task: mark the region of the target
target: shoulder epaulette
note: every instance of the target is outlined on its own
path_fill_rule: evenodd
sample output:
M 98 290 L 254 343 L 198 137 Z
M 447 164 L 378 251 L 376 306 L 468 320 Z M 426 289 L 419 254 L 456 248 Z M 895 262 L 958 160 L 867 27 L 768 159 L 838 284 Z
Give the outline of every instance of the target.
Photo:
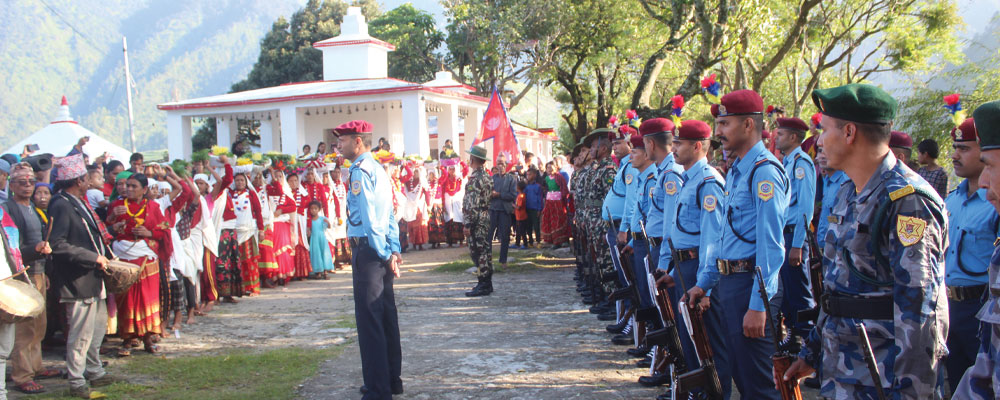
M 889 193 L 889 196 L 892 201 L 896 201 L 900 198 L 915 192 L 915 187 L 909 184 L 904 187 L 893 191 Z

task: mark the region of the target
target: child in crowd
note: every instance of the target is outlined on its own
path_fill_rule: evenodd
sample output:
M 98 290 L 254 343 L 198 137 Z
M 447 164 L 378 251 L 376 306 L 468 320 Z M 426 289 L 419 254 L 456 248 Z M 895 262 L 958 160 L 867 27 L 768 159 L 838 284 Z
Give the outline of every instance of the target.
M 527 230 L 526 235 L 529 242 L 529 246 L 540 245 L 542 240 L 541 235 L 540 215 L 544 207 L 544 195 L 542 185 L 538 182 L 539 172 L 536 168 L 530 168 L 526 175 L 527 180 L 525 191 L 527 215 Z
M 518 195 L 515 201 L 515 217 L 516 221 L 515 226 L 515 245 L 511 248 L 519 248 L 524 249 L 528 243 L 526 235 L 529 227 L 528 216 L 526 205 L 526 196 L 525 192 L 526 184 L 524 181 L 519 181 L 517 184 Z
M 325 231 L 331 227 L 329 222 L 326 217 L 322 216 L 323 207 L 319 201 L 314 200 L 309 204 L 310 228 L 310 259 L 313 273 L 309 279 L 328 279 L 328 273 L 334 273 L 334 263 L 331 255 L 330 248 Z
M 87 180 L 89 186 L 86 195 L 89 206 L 96 211 L 100 210 L 98 215 L 107 216 L 102 211 L 106 209 L 108 202 L 103 192 L 104 184 L 104 175 L 99 168 L 91 168 L 93 169 L 88 169 Z

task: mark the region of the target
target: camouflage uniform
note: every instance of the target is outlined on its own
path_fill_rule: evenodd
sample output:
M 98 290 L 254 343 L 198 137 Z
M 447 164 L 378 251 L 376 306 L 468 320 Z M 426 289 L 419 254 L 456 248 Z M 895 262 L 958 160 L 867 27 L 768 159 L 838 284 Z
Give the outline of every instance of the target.
M 595 254 L 595 262 L 596 274 L 602 278 L 602 285 L 606 293 L 612 293 L 616 274 L 611 257 L 611 250 L 605 238 L 608 230 L 606 221 L 602 219 L 602 211 L 597 207 L 590 216 L 588 231 Z M 595 161 L 593 165 L 592 173 L 587 179 L 588 191 L 598 204 L 603 204 L 603 199 L 610 189 L 616 175 L 617 167 L 611 157 L 605 157 L 604 159 Z
M 980 343 L 978 353 L 974 365 L 965 372 L 959 385 L 954 390 L 954 399 L 995 399 L 1000 391 L 1000 366 L 997 362 L 1000 357 L 1000 247 L 995 247 L 989 265 L 989 284 L 990 294 L 989 299 L 976 316 L 980 320 L 979 339 Z
M 881 384 L 890 398 L 928 399 L 937 397 L 938 368 L 947 353 L 948 310 L 944 278 L 944 254 L 947 244 L 946 220 L 943 202 L 930 185 L 889 152 L 864 188 L 857 193 L 853 182 L 847 180 L 840 190 L 830 216 L 823 253 L 825 265 L 823 311 L 799 356 L 818 371 L 822 380 L 821 395 L 832 398 L 875 398 L 876 391 L 860 348 L 856 322 L 865 322 L 882 380 Z M 853 301 L 854 305 L 846 305 L 840 301 Z M 858 317 L 867 310 L 869 315 Z
M 576 204 L 576 214 L 574 217 L 574 222 L 577 227 L 585 236 L 585 240 L 581 242 L 581 247 L 582 257 L 584 264 L 583 273 L 584 271 L 585 282 L 596 282 L 594 264 L 591 252 L 592 248 L 590 242 L 591 234 L 589 230 L 590 220 L 594 212 L 592 202 L 594 197 L 592 192 L 589 191 L 589 181 L 593 171 L 593 163 L 589 162 L 581 170 L 574 173 L 573 178 L 577 180 L 573 185 Z
M 585 277 L 587 273 L 587 269 L 585 237 L 585 231 L 582 229 L 583 213 L 585 194 L 581 189 L 583 182 L 582 178 L 587 177 L 585 172 L 589 170 L 588 165 L 572 173 L 570 184 L 573 196 L 574 212 L 571 216 L 571 224 L 573 232 L 573 248 L 575 257 L 577 262 L 580 267 L 581 277 Z
M 489 235 L 489 207 L 493 186 L 493 181 L 484 168 L 480 167 L 476 169 L 469 175 L 465 190 L 462 209 L 466 227 L 471 231 L 468 240 L 471 257 L 477 268 L 477 274 L 480 279 L 491 276 L 493 272 L 492 257 L 492 241 Z

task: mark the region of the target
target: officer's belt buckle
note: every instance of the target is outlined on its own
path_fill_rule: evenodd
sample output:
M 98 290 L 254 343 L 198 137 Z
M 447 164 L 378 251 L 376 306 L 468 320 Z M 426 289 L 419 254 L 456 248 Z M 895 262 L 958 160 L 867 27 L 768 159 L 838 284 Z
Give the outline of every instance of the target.
M 368 243 L 367 237 L 349 237 L 349 242 L 352 248 L 356 248 L 361 246 L 362 245 L 367 245 Z
M 651 237 L 647 238 L 650 245 L 655 247 L 659 247 L 662 243 L 662 238 L 658 237 Z
M 676 254 L 676 262 L 683 262 L 699 258 L 698 257 L 698 248 L 688 248 L 686 249 L 681 249 L 675 250 Z
M 746 273 L 751 271 L 756 259 L 753 258 L 749 258 L 745 259 L 731 260 L 718 259 L 717 262 L 718 269 L 721 275 L 729 275 L 739 273 Z
M 947 286 L 947 295 L 949 300 L 960 302 L 973 299 L 980 299 L 986 290 L 987 285 L 983 284 L 984 285 L 966 286 Z M 993 291 L 991 288 L 991 294 Z
M 644 240 L 645 238 L 645 236 L 640 232 L 632 232 L 631 235 L 634 240 L 639 241 Z

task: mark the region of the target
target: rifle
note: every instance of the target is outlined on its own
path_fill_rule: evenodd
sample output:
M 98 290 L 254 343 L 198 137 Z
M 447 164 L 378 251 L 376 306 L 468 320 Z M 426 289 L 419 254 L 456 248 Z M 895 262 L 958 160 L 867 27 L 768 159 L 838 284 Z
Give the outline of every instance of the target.
M 768 323 L 771 327 L 775 349 L 775 353 L 771 356 L 774 370 L 777 376 L 783 376 L 790 366 L 796 357 L 781 350 L 779 346 L 781 339 L 779 331 L 771 312 L 769 298 L 760 267 L 756 265 L 755 272 L 759 287 L 759 292 L 763 302 Z M 778 386 L 781 396 L 783 400 L 802 400 L 801 392 L 797 381 L 792 381 L 786 382 L 782 381 Z
M 699 368 L 677 375 L 671 389 L 673 399 L 686 398 L 689 393 L 698 388 L 703 388 L 703 394 L 710 399 L 722 399 L 722 392 L 721 383 L 714 363 L 712 350 L 702 316 L 702 310 L 695 305 L 687 304 L 690 323 L 689 333 L 695 348 L 700 364 Z M 678 281 L 680 288 L 686 292 L 686 286 L 683 279 L 682 271 L 678 270 Z M 677 255 L 671 239 L 667 239 L 672 257 Z
M 638 305 L 639 297 L 639 292 L 636 283 L 635 277 L 631 267 L 631 262 L 621 256 L 620 250 L 617 245 L 610 245 L 609 243 L 611 249 L 618 257 L 626 283 L 626 287 L 616 290 L 609 296 L 609 300 L 613 301 L 631 299 L 634 304 Z M 612 221 L 608 220 L 606 223 L 610 229 L 614 229 L 614 225 Z
M 818 319 L 823 289 L 823 270 L 821 250 L 818 243 L 817 232 L 813 231 L 808 228 L 808 220 L 803 217 L 807 227 L 806 234 L 806 239 L 810 250 L 808 262 L 811 286 L 813 298 L 816 305 L 813 309 L 798 311 L 798 319 L 801 321 L 811 321 L 815 322 Z
M 880 374 L 870 343 L 866 328 L 864 324 L 859 322 L 856 326 L 859 332 L 862 349 L 865 360 L 877 391 L 878 400 L 886 400 L 886 396 L 882 387 Z
M 687 371 L 687 367 L 684 358 L 679 334 L 676 323 L 677 319 L 672 306 L 667 288 L 664 286 L 654 285 L 655 289 L 654 302 L 658 311 L 663 327 L 648 333 L 646 337 L 647 344 L 657 346 L 662 349 L 666 349 L 666 356 L 663 361 L 673 366 L 673 373 L 683 372 Z M 654 283 L 664 273 L 659 270 L 651 274 Z

